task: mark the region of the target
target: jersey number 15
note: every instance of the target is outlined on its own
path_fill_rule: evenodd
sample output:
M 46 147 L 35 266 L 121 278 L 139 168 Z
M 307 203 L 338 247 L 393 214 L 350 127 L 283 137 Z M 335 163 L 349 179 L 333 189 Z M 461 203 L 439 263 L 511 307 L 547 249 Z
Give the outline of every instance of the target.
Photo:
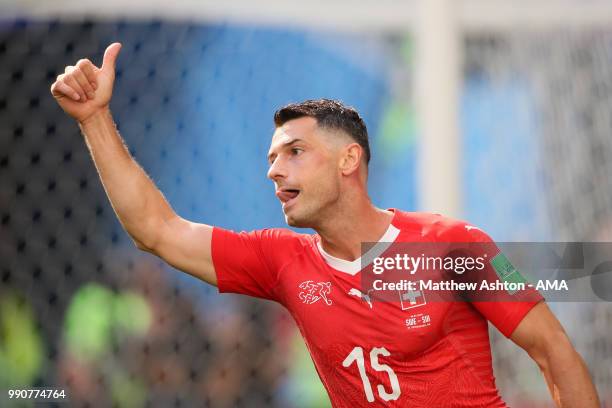
M 373 347 L 370 352 L 370 365 L 375 371 L 386 372 L 389 377 L 391 388 L 391 393 L 387 392 L 382 384 L 377 384 L 377 390 L 380 397 L 385 401 L 397 400 L 401 394 L 398 378 L 392 368 L 385 364 L 379 363 L 379 356 L 381 355 L 386 357 L 390 356 L 390 352 L 383 347 Z M 357 363 L 358 370 L 362 381 L 367 401 L 372 403 L 375 400 L 371 384 L 366 372 L 363 347 L 355 347 L 342 363 L 343 367 L 347 367 L 351 366 L 353 362 Z

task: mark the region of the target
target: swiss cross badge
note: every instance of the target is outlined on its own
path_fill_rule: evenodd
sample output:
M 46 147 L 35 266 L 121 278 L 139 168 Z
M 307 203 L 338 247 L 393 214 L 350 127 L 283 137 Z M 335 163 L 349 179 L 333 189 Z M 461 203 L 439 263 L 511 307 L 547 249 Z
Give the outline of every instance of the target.
M 400 297 L 400 301 L 402 310 L 405 310 L 425 305 L 426 301 L 425 296 L 423 292 L 419 290 L 409 290 L 407 291 L 399 292 Z

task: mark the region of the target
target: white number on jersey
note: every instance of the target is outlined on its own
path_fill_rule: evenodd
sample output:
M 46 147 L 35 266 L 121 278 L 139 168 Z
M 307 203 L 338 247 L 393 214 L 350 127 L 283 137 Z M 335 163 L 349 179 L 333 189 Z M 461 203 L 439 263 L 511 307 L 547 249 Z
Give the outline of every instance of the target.
M 382 384 L 377 384 L 377 390 L 380 397 L 385 401 L 397 400 L 401 394 L 398 378 L 392 368 L 385 364 L 380 363 L 378 359 L 380 355 L 387 357 L 391 354 L 383 347 L 374 347 L 370 352 L 370 364 L 373 369 L 380 372 L 385 371 L 389 377 L 391 388 L 391 393 L 387 392 Z M 356 360 L 358 369 L 362 381 L 367 401 L 372 403 L 375 400 L 372 387 L 366 372 L 364 354 L 362 347 L 355 347 L 342 363 L 343 367 L 349 367 Z

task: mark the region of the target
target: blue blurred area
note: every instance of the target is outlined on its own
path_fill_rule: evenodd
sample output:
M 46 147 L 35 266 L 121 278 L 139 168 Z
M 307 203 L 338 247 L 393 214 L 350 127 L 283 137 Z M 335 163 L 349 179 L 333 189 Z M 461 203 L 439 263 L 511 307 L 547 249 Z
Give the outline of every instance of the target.
M 551 239 L 546 214 L 547 205 L 541 170 L 541 154 L 538 135 L 535 100 L 527 83 L 518 78 L 501 81 L 492 81 L 485 76 L 473 75 L 466 78 L 462 102 L 463 168 L 463 182 L 465 218 L 474 224 L 482 227 L 496 240 L 540 240 Z
M 236 230 L 285 226 L 279 203 L 273 193 L 273 185 L 266 177 L 267 167 L 266 156 L 273 129 L 273 112 L 285 104 L 312 98 L 335 98 L 357 108 L 365 119 L 370 131 L 375 158 L 377 132 L 388 93 L 384 65 L 373 72 L 372 67 L 363 67 L 350 58 L 329 48 L 325 36 L 281 30 L 244 27 L 211 26 L 201 31 L 180 46 L 190 51 L 180 53 L 181 60 L 164 59 L 159 65 L 165 70 L 178 73 L 151 87 L 144 86 L 140 94 L 167 92 L 173 95 L 166 108 L 150 119 L 156 135 L 145 140 L 134 140 L 135 135 L 123 132 L 128 144 L 179 214 L 185 217 Z M 381 182 L 392 175 L 377 173 L 371 188 L 374 201 L 386 205 L 402 205 L 396 192 Z M 373 160 L 373 171 L 381 169 L 397 177 L 396 166 L 386 166 L 381 157 Z M 351 54 L 360 51 L 357 37 L 351 42 L 343 39 Z M 166 156 L 154 161 L 151 154 L 137 155 L 144 148 L 148 152 L 163 152 Z M 123 59 L 125 75 L 137 57 L 128 57 Z M 328 40 L 332 42 L 337 38 L 330 33 Z

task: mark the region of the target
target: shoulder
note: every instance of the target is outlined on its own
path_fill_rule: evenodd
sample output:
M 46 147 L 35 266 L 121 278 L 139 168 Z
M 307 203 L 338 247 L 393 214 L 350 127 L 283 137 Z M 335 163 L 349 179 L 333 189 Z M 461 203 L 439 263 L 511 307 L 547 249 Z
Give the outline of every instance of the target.
M 253 244 L 271 250 L 277 250 L 285 253 L 299 251 L 313 243 L 314 236 L 310 234 L 303 234 L 284 228 L 269 228 L 247 231 L 235 232 L 231 230 L 215 227 L 214 234 L 219 237 L 219 241 L 240 241 Z
M 492 240 L 487 233 L 480 228 L 466 221 L 450 217 L 435 213 L 423 212 L 411 212 L 396 210 L 397 215 L 394 221 L 394 225 L 402 231 L 406 230 L 414 232 L 419 232 L 424 239 L 430 240 L 452 242 L 488 242 Z
M 298 233 L 292 230 L 285 228 L 268 228 L 254 231 L 262 239 L 271 241 L 278 245 L 286 246 L 291 248 L 300 249 L 311 244 L 315 238 L 312 234 Z

